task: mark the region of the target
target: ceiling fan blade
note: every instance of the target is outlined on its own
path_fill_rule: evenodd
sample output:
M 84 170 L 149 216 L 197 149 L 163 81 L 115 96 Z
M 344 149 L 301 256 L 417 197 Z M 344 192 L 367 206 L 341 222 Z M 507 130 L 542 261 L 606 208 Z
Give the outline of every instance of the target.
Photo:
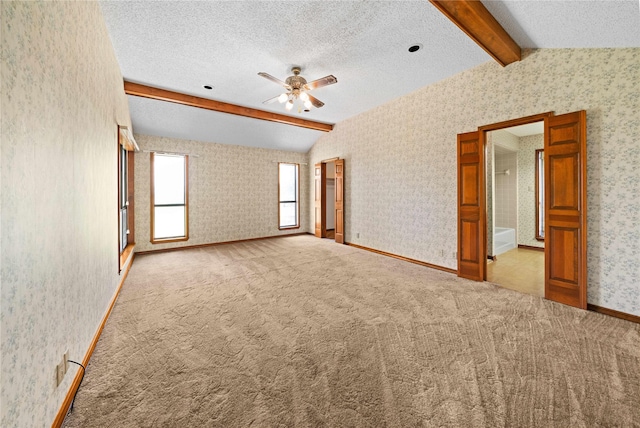
M 267 73 L 263 72 L 259 72 L 258 75 L 259 75 L 290 90 L 291 86 L 277 78 Z
M 322 78 L 315 80 L 304 85 L 305 89 L 309 91 L 315 89 L 333 84 L 337 83 L 337 79 L 334 75 L 329 75 Z
M 324 106 L 324 103 L 311 95 L 307 94 L 309 98 L 309 100 L 313 105 L 313 106 L 317 108 L 322 108 L 320 107 Z
M 270 104 L 279 100 L 280 95 L 278 95 L 274 97 L 263 101 L 263 104 Z

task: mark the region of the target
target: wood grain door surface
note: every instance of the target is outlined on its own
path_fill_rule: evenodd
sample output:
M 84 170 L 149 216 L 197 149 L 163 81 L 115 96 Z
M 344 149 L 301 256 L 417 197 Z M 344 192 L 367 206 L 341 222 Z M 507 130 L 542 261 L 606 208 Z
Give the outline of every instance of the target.
M 458 135 L 457 142 L 458 200 L 458 276 L 479 281 L 483 281 L 485 277 L 486 255 L 486 229 L 485 221 L 484 192 L 484 148 L 480 138 L 482 134 L 478 131 Z
M 586 219 L 586 111 L 579 111 L 572 113 L 550 117 L 545 120 L 545 143 L 544 148 L 545 166 L 545 298 L 583 309 L 587 308 L 586 260 L 586 234 L 587 230 Z
M 344 244 L 344 171 L 345 163 L 344 159 L 339 159 L 334 161 L 335 165 L 335 241 L 338 243 Z

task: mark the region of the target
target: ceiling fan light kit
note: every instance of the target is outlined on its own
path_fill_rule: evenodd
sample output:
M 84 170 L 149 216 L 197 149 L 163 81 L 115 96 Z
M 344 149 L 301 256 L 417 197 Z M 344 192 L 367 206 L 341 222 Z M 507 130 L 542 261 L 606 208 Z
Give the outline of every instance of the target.
M 312 107 L 319 108 L 325 105 L 324 103 L 311 95 L 308 92 L 315 89 L 337 83 L 335 76 L 331 75 L 309 82 L 300 75 L 301 67 L 294 66 L 291 71 L 293 75 L 288 77 L 284 82 L 281 80 L 264 72 L 260 72 L 257 74 L 267 79 L 284 87 L 288 91 L 263 102 L 265 104 L 269 104 L 278 101 L 285 104 L 285 108 L 288 112 L 292 110 L 296 101 L 300 99 L 298 111 L 299 113 L 303 111 L 308 112 Z

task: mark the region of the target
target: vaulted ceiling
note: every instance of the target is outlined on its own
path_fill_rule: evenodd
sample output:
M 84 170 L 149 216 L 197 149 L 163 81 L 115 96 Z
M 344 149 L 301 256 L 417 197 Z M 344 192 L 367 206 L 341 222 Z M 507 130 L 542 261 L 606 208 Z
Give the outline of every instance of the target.
M 153 87 L 318 122 L 335 124 L 418 89 L 493 59 L 479 46 L 428 1 L 210 1 L 206 2 L 160 1 L 102 1 L 101 5 L 109 33 L 125 80 Z M 521 48 L 640 47 L 640 14 L 638 1 L 571 1 L 484 1 L 485 6 Z M 317 130 L 208 110 L 190 106 L 130 95 L 129 102 L 135 132 L 177 138 L 306 152 L 324 132 Z M 339 80 L 336 84 L 316 89 L 311 93 L 326 104 L 307 112 L 296 109 L 288 113 L 280 103 L 262 104 L 266 100 L 284 92 L 283 87 L 259 76 L 257 72 L 266 72 L 282 80 L 291 75 L 291 66 L 300 66 L 304 77 L 309 81 L 332 74 Z M 412 53 L 407 49 L 419 44 L 422 48 Z

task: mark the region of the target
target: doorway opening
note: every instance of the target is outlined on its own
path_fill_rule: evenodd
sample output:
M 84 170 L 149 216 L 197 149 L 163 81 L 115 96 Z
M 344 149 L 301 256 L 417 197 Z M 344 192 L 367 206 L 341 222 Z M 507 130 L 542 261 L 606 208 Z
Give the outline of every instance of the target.
M 550 112 L 480 127 L 476 131 L 458 134 L 457 139 L 458 203 L 458 276 L 478 281 L 487 280 L 488 247 L 487 242 L 487 201 L 485 153 L 485 143 L 489 132 L 511 127 L 544 121 L 544 153 L 538 159 L 543 169 L 544 193 L 539 209 L 544 217 L 536 229 L 545 239 L 544 258 L 544 298 L 583 309 L 587 309 L 587 257 L 586 112 L 582 110 L 557 116 Z
M 323 161 L 315 165 L 314 171 L 315 205 L 315 237 L 333 239 L 338 243 L 344 244 L 344 159 L 332 158 Z
M 539 229 L 544 222 L 539 218 L 544 212 L 542 205 L 544 198 L 543 173 L 543 165 L 539 160 L 544 148 L 544 120 L 532 123 L 488 131 L 485 138 L 485 155 L 487 218 L 487 259 L 486 280 L 507 288 L 544 298 L 544 275 L 545 271 L 544 238 Z
M 331 239 L 335 239 L 335 161 L 330 161 L 326 163 L 326 192 L 327 200 L 325 212 L 326 220 L 326 238 Z

